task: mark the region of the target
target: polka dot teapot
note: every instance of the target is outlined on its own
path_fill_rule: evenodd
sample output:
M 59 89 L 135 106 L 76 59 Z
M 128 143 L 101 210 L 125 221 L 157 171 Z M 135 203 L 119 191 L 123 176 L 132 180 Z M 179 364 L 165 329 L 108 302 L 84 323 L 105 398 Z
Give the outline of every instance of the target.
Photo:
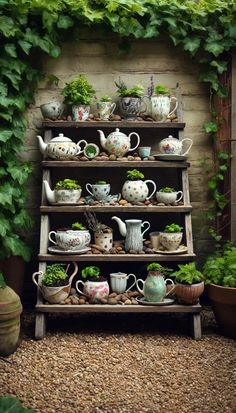
M 136 149 L 140 143 L 140 139 L 139 135 L 135 132 L 131 132 L 128 136 L 121 132 L 120 132 L 119 128 L 116 128 L 116 130 L 108 135 L 107 138 L 105 136 L 103 132 L 104 131 L 98 130 L 98 131 L 100 135 L 100 143 L 103 148 L 110 154 L 114 154 L 118 157 L 122 157 L 128 152 Z M 132 148 L 131 149 L 131 144 L 130 140 L 132 135 L 136 135 L 137 141 L 136 145 Z
M 44 142 L 42 137 L 39 135 L 37 136 L 39 143 L 40 152 L 45 155 L 51 157 L 49 158 L 58 159 L 69 159 L 82 153 L 84 152 L 81 148 L 81 143 L 87 144 L 88 143 L 84 140 L 80 140 L 77 144 L 67 137 L 65 137 L 63 133 L 58 133 L 60 134 L 56 137 L 52 139 L 47 143 Z

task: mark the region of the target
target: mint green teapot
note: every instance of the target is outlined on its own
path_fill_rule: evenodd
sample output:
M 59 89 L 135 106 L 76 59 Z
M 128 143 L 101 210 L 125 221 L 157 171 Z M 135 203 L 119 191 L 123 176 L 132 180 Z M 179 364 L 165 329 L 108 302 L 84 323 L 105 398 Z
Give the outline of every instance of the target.
M 143 295 L 146 301 L 153 302 L 162 302 L 170 293 L 174 291 L 175 287 L 175 286 L 174 282 L 170 279 L 164 279 L 164 276 L 158 271 L 149 271 L 146 279 L 144 282 L 142 279 L 138 279 L 137 282 L 137 288 L 139 292 Z M 169 282 L 174 286 L 167 292 L 166 286 L 167 282 Z M 143 285 L 143 289 L 140 288 L 138 284 L 140 281 Z

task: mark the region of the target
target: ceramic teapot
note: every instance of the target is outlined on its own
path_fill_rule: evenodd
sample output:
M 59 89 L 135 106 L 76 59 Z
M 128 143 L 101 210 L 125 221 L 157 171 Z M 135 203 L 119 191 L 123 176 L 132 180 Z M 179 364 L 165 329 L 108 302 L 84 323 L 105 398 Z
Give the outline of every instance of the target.
M 80 140 L 77 144 L 73 142 L 70 138 L 66 137 L 65 137 L 63 133 L 58 133 L 60 134 L 56 137 L 52 139 L 47 143 L 44 142 L 42 137 L 39 134 L 37 137 L 39 141 L 39 145 L 40 151 L 41 153 L 54 159 L 69 159 L 74 156 L 81 154 L 83 151 L 80 146 L 83 142 L 85 146 L 88 142 L 84 140 Z
M 185 138 L 181 140 L 178 139 L 173 137 L 174 136 L 170 135 L 166 138 L 160 141 L 159 148 L 160 152 L 164 154 L 181 155 L 187 155 L 192 146 L 193 142 L 190 138 Z M 183 146 L 183 142 L 186 141 L 190 142 L 188 149 L 183 153 L 182 154 Z
M 130 250 L 141 251 L 143 250 L 143 240 L 144 242 L 143 236 L 146 231 L 150 228 L 150 223 L 147 221 L 142 222 L 141 220 L 135 219 L 131 219 L 125 220 L 125 222 L 122 221 L 119 217 L 113 216 L 112 219 L 116 221 L 118 224 L 120 233 L 124 238 L 125 236 L 125 250 L 128 251 Z M 147 227 L 142 233 L 141 228 L 145 226 L 145 224 L 147 224 Z
M 108 135 L 107 138 L 105 136 L 103 132 L 104 131 L 98 130 L 98 131 L 100 135 L 100 143 L 103 148 L 110 154 L 114 154 L 118 157 L 122 157 L 123 156 L 128 152 L 136 149 L 140 143 L 140 139 L 139 135 L 135 132 L 131 132 L 128 136 L 121 132 L 120 132 L 119 128 L 116 128 L 116 130 Z M 135 135 L 137 138 L 137 143 L 133 148 L 129 147 L 131 146 L 130 140 L 132 135 Z
M 81 187 L 80 189 L 56 189 L 52 190 L 48 182 L 49 181 L 43 180 L 44 188 L 44 189 L 46 193 L 47 201 L 51 204 L 55 203 L 62 204 L 76 204 L 79 200 L 81 196 L 82 191 Z
M 164 276 L 158 272 L 152 271 L 150 272 L 149 272 L 147 277 L 145 281 L 144 282 L 141 278 L 137 280 L 137 288 L 140 293 L 144 296 L 146 301 L 153 302 L 162 302 L 175 288 L 174 282 L 170 279 L 164 279 Z M 169 281 L 173 286 L 167 294 L 166 283 Z M 138 284 L 140 281 L 143 285 L 143 289 L 140 288 Z

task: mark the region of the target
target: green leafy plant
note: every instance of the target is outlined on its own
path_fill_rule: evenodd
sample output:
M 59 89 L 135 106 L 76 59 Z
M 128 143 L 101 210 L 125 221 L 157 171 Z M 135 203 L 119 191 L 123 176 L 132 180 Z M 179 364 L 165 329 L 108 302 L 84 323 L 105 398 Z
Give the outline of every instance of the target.
M 1 397 L 0 398 L 0 413 L 36 413 L 36 411 L 31 409 L 24 408 L 18 398 L 11 396 L 3 396 Z
M 0 288 L 4 288 L 2 289 L 6 288 L 7 284 L 6 283 L 2 272 L 0 272 Z
M 100 180 L 95 183 L 97 185 L 106 185 L 107 183 L 108 182 L 104 180 Z
M 99 267 L 95 266 L 88 266 L 83 269 L 81 273 L 82 278 L 87 279 L 92 279 L 94 281 L 99 280 L 101 275 L 101 271 Z
M 166 87 L 166 86 L 159 84 L 160 85 L 156 85 L 154 89 L 154 91 L 156 95 L 160 94 L 163 95 L 167 95 L 168 93 L 168 96 L 170 92 L 169 88 Z
M 86 230 L 86 226 L 85 228 L 81 223 L 77 222 L 76 222 L 72 224 L 72 229 L 75 230 Z
M 92 144 L 88 144 L 87 146 L 86 144 L 86 147 L 84 151 L 84 154 L 89 157 L 94 156 L 98 153 L 97 152 L 96 146 L 95 148 Z
M 55 186 L 55 189 L 60 190 L 60 189 L 73 190 L 81 189 L 81 187 L 76 180 L 72 180 L 67 178 L 67 179 L 62 180 L 57 182 Z
M 144 94 L 144 89 L 142 85 L 136 85 L 129 89 L 128 89 L 126 85 L 123 81 L 119 79 L 119 82 L 115 82 L 115 84 L 117 88 L 117 94 L 121 97 L 136 97 L 138 98 L 143 96 Z
M 165 276 L 170 274 L 173 270 L 161 265 L 162 264 L 157 263 L 153 262 L 155 263 L 151 263 L 147 265 L 147 270 L 151 272 L 153 271 L 158 272 L 159 272 Z
M 204 278 L 201 272 L 196 269 L 196 265 L 195 262 L 191 262 L 193 263 L 184 264 L 180 264 L 178 265 L 179 269 L 178 271 L 173 272 L 171 276 L 174 277 L 176 282 L 186 284 L 192 285 L 193 284 L 203 282 Z
M 203 272 L 205 279 L 205 284 L 215 284 L 220 285 L 226 287 L 231 287 L 236 288 L 236 248 L 232 246 L 227 246 L 226 248 L 220 251 L 217 255 L 208 257 L 205 264 L 204 263 Z
M 106 95 L 104 95 L 98 100 L 101 102 L 111 102 L 112 99 Z
M 67 285 L 68 283 L 68 276 L 65 270 L 64 269 L 62 264 L 54 264 L 47 266 L 47 267 L 46 271 L 42 279 L 42 284 L 46 286 L 53 287 Z
M 159 192 L 167 193 L 171 193 L 176 192 L 174 188 L 169 187 L 166 187 L 159 189 Z
M 183 228 L 184 227 L 182 227 L 177 224 L 173 224 L 175 223 L 168 225 L 165 226 L 164 232 L 171 233 L 177 233 L 182 232 Z
M 85 76 L 80 74 L 79 77 L 68 83 L 66 83 L 66 85 L 62 91 L 62 93 L 65 97 L 65 102 L 70 105 L 75 105 L 79 104 L 90 105 L 92 101 L 95 91 L 92 86 L 88 81 Z
M 144 174 L 136 169 L 132 169 L 134 170 L 128 170 L 127 173 L 127 179 L 130 180 L 137 180 L 144 179 Z

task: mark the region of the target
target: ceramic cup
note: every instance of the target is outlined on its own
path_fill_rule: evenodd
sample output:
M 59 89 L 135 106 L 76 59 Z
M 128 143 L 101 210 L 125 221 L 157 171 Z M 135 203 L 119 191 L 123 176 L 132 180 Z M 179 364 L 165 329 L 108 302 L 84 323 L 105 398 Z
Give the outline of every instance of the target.
M 90 110 L 90 106 L 84 105 L 74 105 L 73 104 L 72 109 L 73 120 L 79 122 L 77 121 L 82 121 L 82 122 L 87 120 L 89 116 Z
M 136 276 L 133 274 L 126 275 L 128 274 L 121 272 L 117 272 L 115 273 L 110 273 L 110 280 L 112 291 L 121 294 L 125 292 L 130 290 L 136 283 Z M 134 281 L 131 286 L 127 289 L 127 282 L 130 277 L 134 277 Z
M 152 247 L 154 250 L 158 250 L 160 246 L 160 232 L 156 231 L 157 232 L 151 232 L 149 235 Z
M 87 183 L 86 185 L 86 189 L 95 199 L 99 201 L 101 200 L 105 200 L 109 194 L 110 192 L 110 184 L 103 184 L 101 185 L 97 184 L 93 184 Z
M 158 202 L 166 204 L 171 204 L 179 202 L 182 198 L 183 197 L 183 193 L 182 191 L 179 191 L 175 192 L 169 192 L 171 193 L 163 192 L 156 192 L 156 198 Z
M 169 251 L 173 251 L 177 250 L 182 240 L 183 234 L 182 232 L 176 233 L 171 233 L 161 232 L 160 235 L 160 242 L 163 247 L 167 250 Z
M 116 107 L 116 103 L 106 102 L 101 102 L 101 101 L 96 103 L 98 118 L 101 120 L 109 120 L 109 118 L 113 113 Z
M 149 157 L 151 153 L 151 147 L 144 147 L 140 146 L 139 148 L 138 146 L 138 152 L 140 157 L 143 158 Z
M 90 234 L 88 230 L 69 230 L 65 231 L 50 231 L 49 236 L 49 240 L 63 250 L 80 250 L 85 248 L 90 243 L 91 239 L 91 238 Z M 51 238 L 53 234 L 55 236 L 55 240 Z

